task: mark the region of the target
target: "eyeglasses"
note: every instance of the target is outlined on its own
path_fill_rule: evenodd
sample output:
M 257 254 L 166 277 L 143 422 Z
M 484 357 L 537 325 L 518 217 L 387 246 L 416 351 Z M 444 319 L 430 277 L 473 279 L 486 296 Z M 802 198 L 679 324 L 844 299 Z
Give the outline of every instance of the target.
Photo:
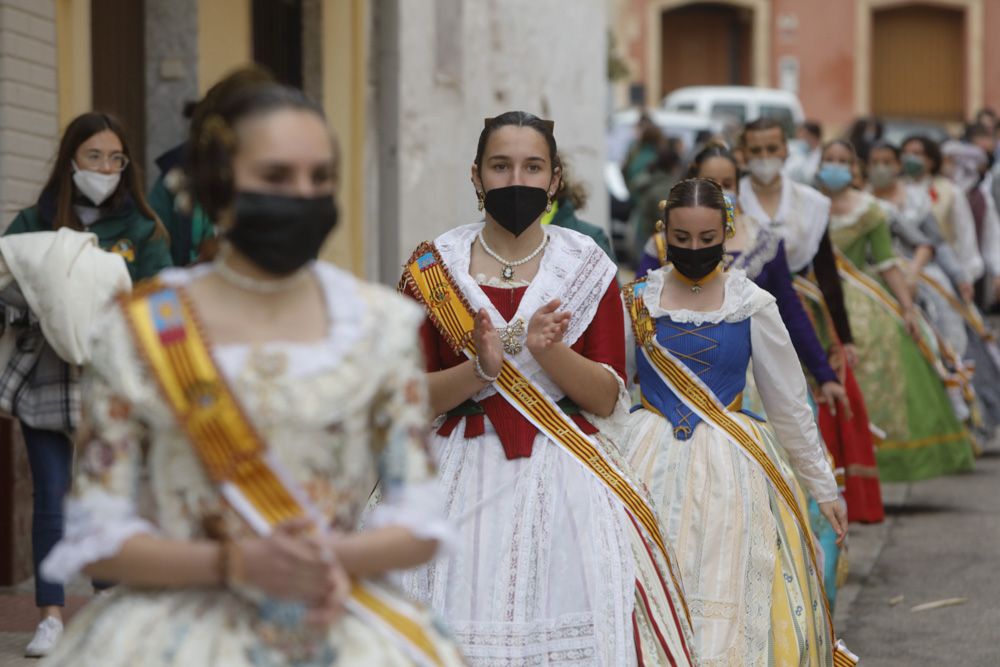
M 121 172 L 125 170 L 129 163 L 129 158 L 122 153 L 114 153 L 107 155 L 95 150 L 86 152 L 82 157 L 78 165 L 81 168 L 94 171 L 102 169 L 106 166 L 114 171 Z

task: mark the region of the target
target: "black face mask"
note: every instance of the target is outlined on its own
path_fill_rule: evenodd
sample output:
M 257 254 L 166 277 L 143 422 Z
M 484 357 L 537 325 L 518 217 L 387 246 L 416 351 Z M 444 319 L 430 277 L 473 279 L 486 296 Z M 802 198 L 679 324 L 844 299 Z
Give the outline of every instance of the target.
M 698 281 L 712 272 L 721 261 L 723 256 L 723 245 L 720 243 L 715 245 L 694 249 L 680 247 L 667 244 L 667 258 L 679 273 L 691 280 Z
M 333 198 L 329 195 L 312 198 L 293 197 L 265 193 L 244 191 L 237 193 L 234 205 L 234 223 L 226 236 L 235 248 L 263 271 L 279 276 L 291 274 L 316 258 L 324 241 L 337 224 L 338 214 Z
M 498 224 L 516 237 L 525 231 L 545 210 L 548 203 L 547 189 L 527 186 L 515 185 L 506 187 L 493 189 L 486 192 L 484 202 L 486 210 Z

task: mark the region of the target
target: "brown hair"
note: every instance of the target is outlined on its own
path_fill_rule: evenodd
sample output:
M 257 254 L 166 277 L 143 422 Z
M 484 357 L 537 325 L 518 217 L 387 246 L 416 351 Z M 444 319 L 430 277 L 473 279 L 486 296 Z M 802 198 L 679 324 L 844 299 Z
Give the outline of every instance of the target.
M 474 163 L 480 171 L 481 165 L 488 140 L 492 133 L 498 129 L 506 126 L 529 127 L 537 131 L 545 140 L 549 150 L 549 156 L 553 171 L 560 166 L 556 141 L 554 137 L 554 123 L 540 118 L 530 113 L 522 111 L 507 111 L 493 118 L 486 118 L 479 139 Z
M 142 215 L 154 221 L 155 227 L 153 238 L 167 238 L 167 232 L 147 201 L 142 184 L 141 167 L 133 159 L 124 125 L 114 115 L 98 112 L 88 112 L 77 117 L 70 122 L 62 136 L 53 168 L 42 191 L 42 196 L 52 196 L 55 200 L 55 213 L 52 223 L 53 230 L 65 227 L 80 231 L 84 228 L 73 207 L 74 196 L 77 191 L 72 179 L 74 156 L 81 145 L 94 136 L 104 131 L 112 131 L 122 143 L 122 153 L 130 160 L 121 174 L 121 181 L 108 201 L 108 208 L 115 210 L 123 205 L 127 197 L 131 198 L 135 206 Z
M 687 174 L 689 178 L 697 178 L 704 163 L 713 158 L 722 158 L 732 163 L 738 178 L 739 170 L 736 160 L 731 151 L 727 148 L 725 144 L 719 141 L 712 140 L 707 143 L 704 148 L 697 153 L 690 165 Z
M 822 149 L 821 158 L 825 158 L 829 149 L 834 146 L 840 146 L 847 150 L 851 156 L 852 165 L 857 164 L 858 162 L 858 153 L 854 145 L 850 141 L 842 139 L 836 139 L 825 144 Z
M 784 144 L 786 142 L 785 129 L 783 125 L 773 118 L 762 117 L 750 122 L 746 124 L 741 134 L 740 141 L 741 146 L 746 146 L 747 142 L 747 133 L 754 132 L 768 131 L 774 129 L 780 130 L 781 140 Z
M 561 156 L 557 156 L 557 162 L 560 167 L 560 182 L 555 195 L 555 200 L 560 203 L 568 201 L 573 208 L 578 211 L 584 209 L 588 200 L 588 193 L 585 185 L 574 178 L 566 163 Z
M 261 116 L 284 110 L 298 110 L 313 113 L 325 122 L 325 116 L 320 106 L 305 96 L 300 90 L 276 83 L 264 83 L 240 88 L 228 98 L 216 100 L 212 111 L 193 121 L 189 141 L 190 150 L 187 163 L 188 181 L 194 200 L 201 205 L 209 219 L 216 220 L 231 203 L 236 194 L 232 170 L 232 162 L 238 149 L 238 135 L 235 131 L 240 121 L 256 116 Z
M 728 205 L 722 188 L 714 180 L 703 178 L 689 178 L 679 182 L 672 187 L 666 200 L 659 202 L 664 226 L 669 224 L 670 211 L 681 208 L 703 207 L 719 210 L 723 230 L 727 230 L 727 211 Z

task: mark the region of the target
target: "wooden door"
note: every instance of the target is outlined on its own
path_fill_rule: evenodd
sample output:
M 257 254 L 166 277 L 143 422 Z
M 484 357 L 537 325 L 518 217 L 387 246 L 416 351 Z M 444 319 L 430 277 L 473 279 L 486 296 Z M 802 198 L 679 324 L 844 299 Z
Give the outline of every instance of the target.
M 146 110 L 145 105 L 145 41 L 144 36 L 145 16 L 143 0 L 91 0 L 91 42 L 93 110 L 112 113 L 122 121 L 126 129 L 134 164 L 141 168 L 145 163 Z
M 872 111 L 878 116 L 927 119 L 942 121 L 960 121 L 965 117 L 964 46 L 964 11 L 920 5 L 915 5 L 874 12 L 872 38 L 871 89 Z
M 751 85 L 751 56 L 752 12 L 721 3 L 704 3 L 686 6 L 663 12 L 661 20 L 661 90 L 664 96 L 677 88 L 693 85 Z
M 252 8 L 253 36 L 253 55 L 254 61 L 266 67 L 283 83 L 301 88 L 303 84 L 303 9 L 301 0 L 253 0 Z

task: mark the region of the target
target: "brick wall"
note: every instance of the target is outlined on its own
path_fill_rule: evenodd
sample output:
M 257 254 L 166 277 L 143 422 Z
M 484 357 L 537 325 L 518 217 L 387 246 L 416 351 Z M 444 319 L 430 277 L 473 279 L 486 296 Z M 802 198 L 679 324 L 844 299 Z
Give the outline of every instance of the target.
M 56 147 L 58 128 L 55 9 L 54 0 L 0 0 L 0 228 L 5 228 L 18 210 L 34 202 L 44 181 Z
M 19 210 L 34 203 L 44 182 L 57 145 L 58 125 L 55 7 L 54 0 L 0 0 L 0 229 L 5 228 Z M 31 487 L 25 452 L 17 427 L 6 420 L 0 420 L 0 525 L 0 585 L 19 582 L 31 575 L 30 544 Z

